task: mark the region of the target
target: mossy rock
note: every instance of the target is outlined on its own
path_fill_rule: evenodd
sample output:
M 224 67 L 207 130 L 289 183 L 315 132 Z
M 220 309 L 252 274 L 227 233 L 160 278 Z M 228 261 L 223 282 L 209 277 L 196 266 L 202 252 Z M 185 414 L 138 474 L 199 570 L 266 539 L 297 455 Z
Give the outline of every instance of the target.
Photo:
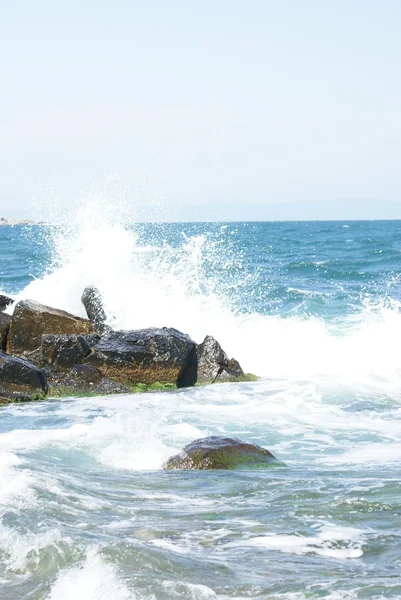
M 270 451 L 255 444 L 251 444 L 234 438 L 228 438 L 217 436 L 210 437 L 196 440 L 184 448 L 181 453 L 170 458 L 162 467 L 166 470 L 186 469 L 193 470 L 211 470 L 218 469 L 222 470 L 237 469 L 259 469 L 282 465 Z

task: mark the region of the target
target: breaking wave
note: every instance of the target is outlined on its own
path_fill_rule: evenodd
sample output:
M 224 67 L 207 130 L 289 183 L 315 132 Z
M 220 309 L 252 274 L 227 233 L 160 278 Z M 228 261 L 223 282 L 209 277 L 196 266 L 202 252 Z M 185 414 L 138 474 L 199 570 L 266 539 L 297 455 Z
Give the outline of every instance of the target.
M 29 298 L 85 316 L 80 298 L 86 285 L 97 285 L 103 297 L 110 325 L 115 328 L 126 329 L 154 326 L 176 327 L 200 342 L 208 333 L 217 338 L 228 353 L 240 361 L 245 371 L 268 378 L 308 379 L 312 377 L 332 377 L 363 386 L 383 387 L 398 387 L 401 381 L 400 358 L 394 350 L 401 336 L 401 320 L 398 301 L 391 299 L 375 302 L 361 301 L 359 312 L 329 322 L 322 318 L 301 313 L 281 315 L 275 311 L 270 314 L 268 308 L 262 313 L 242 306 L 239 292 L 254 276 L 245 262 L 241 248 L 235 248 L 225 225 L 219 227 L 219 237 L 202 234 L 189 236 L 177 225 L 177 238 L 174 243 L 163 238 L 163 229 L 146 240 L 136 225 L 126 224 L 127 214 L 121 207 L 111 206 L 100 195 L 88 202 L 63 224 L 42 228 L 42 234 L 52 249 L 52 259 L 43 276 L 33 281 L 18 295 L 18 299 Z

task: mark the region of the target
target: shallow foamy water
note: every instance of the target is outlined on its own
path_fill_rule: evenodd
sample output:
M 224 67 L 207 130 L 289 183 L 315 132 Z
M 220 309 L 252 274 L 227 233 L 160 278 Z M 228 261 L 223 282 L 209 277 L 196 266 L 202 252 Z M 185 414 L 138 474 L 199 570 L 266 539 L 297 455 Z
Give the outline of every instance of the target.
M 396 475 L 401 437 L 401 405 L 383 397 L 369 400 L 350 394 L 341 404 L 326 382 L 320 385 L 263 381 L 254 383 L 217 385 L 183 391 L 106 398 L 72 399 L 3 408 L 0 458 L 3 486 L 0 503 L 2 521 L 0 540 L 2 598 L 11 598 L 139 598 L 383 598 L 401 596 L 400 484 Z M 216 433 L 238 436 L 267 447 L 288 466 L 269 470 L 229 472 L 165 472 L 160 469 L 164 460 L 194 438 Z
M 245 369 L 263 378 L 255 383 L 223 384 L 172 392 L 125 396 L 57 400 L 0 407 L 0 598 L 40 600 L 167 599 L 283 599 L 326 598 L 331 600 L 401 598 L 401 503 L 400 499 L 401 417 L 401 362 L 397 348 L 401 335 L 399 258 L 401 251 L 400 223 L 279 223 L 184 224 L 125 226 L 113 207 L 95 201 L 66 220 L 68 227 L 1 228 L 0 233 L 0 289 L 20 299 L 30 298 L 83 315 L 80 295 L 87 284 L 99 286 L 112 328 L 173 326 L 189 334 L 198 342 L 211 333 Z M 215 434 L 234 436 L 265 446 L 287 465 L 269 470 L 226 472 L 163 472 L 162 462 L 194 439 Z

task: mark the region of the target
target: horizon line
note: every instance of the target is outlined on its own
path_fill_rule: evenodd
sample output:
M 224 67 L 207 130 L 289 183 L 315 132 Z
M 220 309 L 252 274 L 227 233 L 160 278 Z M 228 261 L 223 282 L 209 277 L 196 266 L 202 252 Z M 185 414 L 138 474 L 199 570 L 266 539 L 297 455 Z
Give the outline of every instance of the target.
M 122 223 L 127 225 L 166 224 L 174 225 L 185 224 L 193 224 L 212 223 L 217 224 L 240 223 L 316 223 L 320 222 L 325 223 L 366 222 L 386 222 L 401 221 L 401 216 L 394 218 L 349 218 L 327 219 L 322 218 L 310 219 L 258 219 L 248 220 L 244 219 L 222 220 L 210 220 L 212 219 L 196 220 L 171 221 L 163 220 L 141 220 Z M 57 224 L 57 220 L 53 221 L 49 220 L 20 219 L 16 218 L 4 218 L 0 217 L 0 227 L 11 227 L 28 225 L 53 225 Z

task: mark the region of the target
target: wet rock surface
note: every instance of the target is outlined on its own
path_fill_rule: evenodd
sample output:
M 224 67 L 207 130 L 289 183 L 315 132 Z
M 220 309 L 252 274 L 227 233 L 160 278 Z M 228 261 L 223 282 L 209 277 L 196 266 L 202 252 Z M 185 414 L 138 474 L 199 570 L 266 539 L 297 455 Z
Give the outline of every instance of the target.
M 127 331 L 115 331 L 105 325 L 106 315 L 100 293 L 94 286 L 88 286 L 84 291 L 81 298 L 90 319 L 84 319 L 73 314 L 44 305 L 32 300 L 21 301 L 16 304 L 12 317 L 0 310 L 0 349 L 12 356 L 25 358 L 33 365 L 42 368 L 52 390 L 60 396 L 69 390 L 85 393 L 128 393 L 142 389 L 141 386 L 171 386 L 179 388 L 194 386 L 198 380 L 202 383 L 211 383 L 215 381 L 238 381 L 245 376 L 239 364 L 235 359 L 230 359 L 213 337 L 207 336 L 199 346 L 187 335 L 173 328 L 151 328 Z
M 98 368 L 105 377 L 123 382 L 151 384 L 157 382 L 166 382 L 177 383 L 181 388 L 196 384 L 196 369 L 193 364 L 196 360 L 195 343 L 186 335 L 172 328 L 150 328 L 141 330 L 125 331 L 110 331 L 95 345 L 85 362 Z
M 82 363 L 86 357 L 90 354 L 92 346 L 100 340 L 100 336 L 96 335 L 76 335 L 72 334 L 60 335 L 46 334 L 42 335 L 40 360 L 42 366 L 51 365 L 59 369 L 67 369 L 71 368 L 75 365 Z
M 251 469 L 266 468 L 280 464 L 271 452 L 255 444 L 251 444 L 234 438 L 229 438 L 217 436 L 213 436 L 196 440 L 184 448 L 181 453 L 170 458 L 162 467 L 166 470 L 182 469 L 197 470 L 226 469 Z
M 6 351 L 7 343 L 7 339 L 9 331 L 11 320 L 11 316 L 2 312 L 0 312 L 0 350 L 5 351 Z
M 30 300 L 26 300 L 18 303 L 14 310 L 7 342 L 7 353 L 14 355 L 22 355 L 32 353 L 40 349 L 43 334 L 89 334 L 94 332 L 94 326 L 92 322 L 63 311 L 43 305 L 37 302 Z
M 217 340 L 211 336 L 206 336 L 203 342 L 197 346 L 198 368 L 198 381 L 202 383 L 212 383 L 215 381 L 236 381 L 245 375 L 239 363 L 234 359 L 229 359 Z
M 198 369 L 198 361 L 196 345 L 194 344 L 188 355 L 187 361 L 185 366 L 180 372 L 178 378 L 176 382 L 177 388 L 181 388 L 190 387 L 195 385 L 197 381 Z
M 0 402 L 42 399 L 47 394 L 48 388 L 46 376 L 44 372 L 30 363 L 26 360 L 11 356 L 0 350 Z
M 50 394 L 68 396 L 68 395 L 105 394 L 118 394 L 131 392 L 130 388 L 116 381 L 112 381 L 104 377 L 100 371 L 92 365 L 86 364 L 77 364 L 67 373 L 63 373 L 59 371 L 50 371 L 49 379 L 50 381 Z
M 101 382 L 102 378 L 101 372 L 92 365 L 84 364 L 77 364 L 70 370 L 70 375 L 71 379 L 79 385 L 83 387 L 87 385 L 97 385 Z
M 88 318 L 94 325 L 97 331 L 101 332 L 105 329 L 105 325 L 107 317 L 104 309 L 102 296 L 97 288 L 93 286 L 88 286 L 84 291 L 82 295 L 81 300 L 85 308 Z
M 6 308 L 14 303 L 14 300 L 9 297 L 2 294 L 0 294 L 0 312 L 4 311 Z

